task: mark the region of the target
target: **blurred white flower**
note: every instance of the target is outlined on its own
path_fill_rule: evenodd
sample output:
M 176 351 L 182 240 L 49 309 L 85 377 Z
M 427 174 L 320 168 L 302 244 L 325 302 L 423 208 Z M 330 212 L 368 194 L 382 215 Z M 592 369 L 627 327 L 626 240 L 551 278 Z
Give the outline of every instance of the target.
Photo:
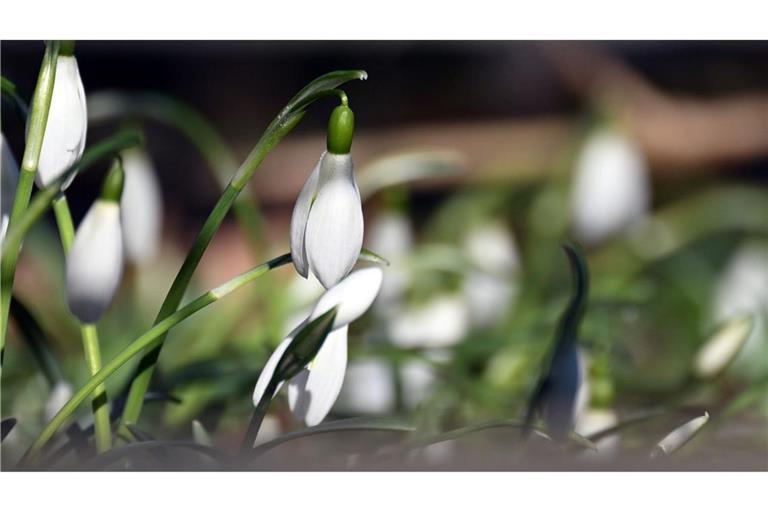
M 768 367 L 768 311 L 768 245 L 763 242 L 748 242 L 737 250 L 730 259 L 716 285 L 712 316 L 716 322 L 721 322 L 741 316 L 751 315 L 753 323 L 751 332 L 732 365 L 739 373 L 753 376 L 762 375 Z
M 1 190 L 0 195 L 0 209 L 1 213 L 0 226 L 0 243 L 4 238 L 12 209 L 13 202 L 17 185 L 19 170 L 17 163 L 7 142 L 4 135 L 0 132 L 0 166 L 1 164 L 0 175 L 1 179 L 0 186 Z
M 73 395 L 74 391 L 73 387 L 67 382 L 62 380 L 57 382 L 52 390 L 46 403 L 44 412 L 46 421 L 50 421 L 59 411 Z
M 347 339 L 348 325 L 362 315 L 372 304 L 381 286 L 383 275 L 380 268 L 370 267 L 353 272 L 329 290 L 319 299 L 308 319 L 286 337 L 271 355 L 257 381 L 253 396 L 254 406 L 259 403 L 282 355 L 303 326 L 335 307 L 337 311 L 332 330 L 311 363 L 288 383 L 289 406 L 296 417 L 310 426 L 318 425 L 329 412 L 339 394 L 343 382 L 347 364 Z
M 153 166 L 148 156 L 142 149 L 131 149 L 122 154 L 125 177 L 125 183 L 121 201 L 123 228 L 123 234 L 126 256 L 128 260 L 138 265 L 146 264 L 154 258 L 158 250 L 162 233 L 163 206 L 160 186 Z
M 392 412 L 395 407 L 395 383 L 392 365 L 378 358 L 368 357 L 351 362 L 347 370 L 343 386 L 341 390 L 337 404 L 337 409 L 351 414 L 382 415 Z
M 50 107 L 37 170 L 35 176 L 38 187 L 46 187 L 63 175 L 65 171 L 81 157 L 85 146 L 87 127 L 87 112 L 85 95 L 76 57 L 72 56 L 59 55 L 57 59 L 55 77 Z M 67 188 L 74 178 L 74 174 L 62 185 L 62 190 Z
M 436 374 L 433 365 L 417 358 L 404 362 L 400 368 L 400 374 L 402 386 L 403 399 L 403 403 L 405 407 L 412 410 L 418 407 L 421 403 L 429 394 L 433 388 L 436 378 Z
M 92 323 L 98 320 L 109 306 L 119 285 L 123 270 L 123 246 L 119 203 L 99 198 L 92 206 L 78 228 L 66 266 L 66 287 L 68 304 L 72 313 L 84 323 Z
M 459 295 L 443 295 L 432 299 L 426 304 L 404 309 L 392 315 L 392 319 L 387 326 L 392 343 L 398 346 L 406 348 L 422 347 L 427 348 L 434 348 L 452 346 L 462 340 L 469 330 L 469 316 L 465 300 Z
M 519 266 L 519 255 L 515 241 L 510 231 L 499 223 L 486 223 L 471 230 L 464 239 L 463 247 L 467 256 L 475 268 L 469 270 L 462 284 L 462 291 L 465 297 L 472 324 L 481 327 L 492 325 L 509 311 L 517 290 L 515 279 Z
M 368 230 L 369 236 L 368 246 L 373 251 L 386 257 L 390 264 L 385 273 L 381 291 L 374 306 L 387 313 L 402 296 L 409 285 L 410 277 L 405 260 L 413 246 L 413 231 L 410 219 L 402 213 L 388 212 L 375 217 L 372 227 Z
M 305 183 L 296 202 L 291 221 L 291 252 L 294 266 L 299 274 L 306 278 L 310 270 L 327 289 L 336 284 L 348 274 L 354 265 L 362 248 L 363 234 L 363 217 L 360 195 L 355 178 L 351 155 L 325 152 Z
M 596 243 L 621 231 L 644 217 L 649 208 L 651 192 L 649 171 L 644 157 L 639 148 L 625 136 L 613 130 L 603 129 L 588 137 L 576 163 L 571 202 L 573 225 L 577 238 L 584 243 Z

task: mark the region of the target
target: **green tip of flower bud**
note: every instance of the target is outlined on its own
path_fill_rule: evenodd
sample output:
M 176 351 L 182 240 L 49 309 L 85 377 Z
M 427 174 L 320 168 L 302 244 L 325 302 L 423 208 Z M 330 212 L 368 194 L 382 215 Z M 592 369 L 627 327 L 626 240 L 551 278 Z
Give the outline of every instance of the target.
M 112 166 L 111 166 L 103 183 L 100 198 L 101 200 L 119 202 L 121 198 L 124 184 L 124 173 L 122 161 L 119 157 L 114 159 Z
M 352 142 L 354 130 L 354 115 L 351 109 L 346 105 L 340 105 L 332 111 L 329 121 L 327 135 L 327 151 L 334 154 L 349 154 Z
M 73 56 L 75 49 L 75 40 L 63 40 L 59 42 L 59 56 Z

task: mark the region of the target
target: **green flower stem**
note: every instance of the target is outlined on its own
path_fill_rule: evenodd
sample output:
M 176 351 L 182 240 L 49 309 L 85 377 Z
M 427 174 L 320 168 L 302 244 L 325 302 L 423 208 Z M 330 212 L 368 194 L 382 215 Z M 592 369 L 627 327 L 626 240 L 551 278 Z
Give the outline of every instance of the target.
M 59 48 L 58 42 L 47 43 L 36 86 L 28 122 L 28 132 L 17 186 L 8 227 L 9 231 L 24 213 L 30 201 L 34 180 L 37 170 L 51 102 L 56 70 L 56 64 Z M 11 295 L 13 286 L 17 261 L 21 246 L 21 240 L 11 245 L 4 245 L 2 264 L 0 272 L 0 351 L 4 350 L 6 338 Z
M 270 270 L 292 262 L 290 254 L 284 254 L 239 275 L 232 279 L 200 296 L 159 322 L 131 343 L 113 359 L 108 362 L 78 390 L 46 426 L 32 445 L 25 459 L 32 460 L 65 422 L 75 411 L 80 404 L 85 400 L 110 376 L 137 355 L 158 345 L 161 341 L 163 335 L 187 318 L 233 291 L 249 283 Z
M 108 450 L 111 445 L 111 424 L 109 413 L 108 399 L 105 386 L 101 384 L 94 391 L 92 403 L 92 408 L 94 419 L 95 436 L 97 451 L 102 452 Z M 53 202 L 53 207 L 65 256 L 69 255 L 74 239 L 75 231 L 67 199 L 64 194 L 60 194 Z M 101 368 L 101 356 L 97 330 L 95 324 L 80 324 L 81 335 L 86 362 L 91 375 L 95 375 Z
M 302 119 L 308 106 L 318 99 L 328 94 L 329 91 L 350 80 L 367 78 L 365 71 L 337 71 L 321 76 L 299 91 L 272 121 L 225 189 L 222 195 L 196 238 L 163 303 L 156 319 L 156 324 L 172 314 L 177 308 L 201 259 L 204 252 L 236 199 L 265 157 Z M 165 337 L 163 334 L 152 348 L 145 351 L 131 385 L 118 431 L 118 436 L 129 435 L 125 424 L 137 422 L 157 359 Z

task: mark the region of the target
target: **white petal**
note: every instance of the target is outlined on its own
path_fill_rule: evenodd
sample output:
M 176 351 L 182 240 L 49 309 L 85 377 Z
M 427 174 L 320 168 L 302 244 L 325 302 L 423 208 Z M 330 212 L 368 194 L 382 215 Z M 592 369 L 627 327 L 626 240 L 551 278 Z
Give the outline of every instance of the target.
M 310 321 L 320 316 L 334 307 L 338 307 L 334 325 L 334 329 L 347 325 L 361 316 L 371 305 L 377 296 L 383 280 L 383 271 L 377 267 L 368 267 L 351 273 L 337 285 L 329 289 L 318 301 L 309 319 Z
M 587 140 L 576 164 L 572 196 L 572 213 L 575 233 L 579 239 L 586 243 L 594 243 L 619 232 L 644 216 L 650 205 L 650 180 L 648 168 L 642 153 L 630 141 L 620 134 L 612 131 L 604 130 L 593 135 Z
M 347 339 L 348 327 L 344 326 L 331 332 L 307 370 L 301 372 L 289 382 L 288 389 L 289 406 L 297 419 L 304 421 L 306 425 L 310 427 L 319 424 L 326 416 L 336 400 L 343 384 L 347 361 Z
M 354 265 L 362 248 L 363 232 L 363 217 L 360 196 L 354 176 L 351 156 L 326 153 L 321 161 L 317 194 L 308 217 L 305 236 L 306 252 L 310 268 L 326 289 L 336 284 L 347 275 Z
M 87 114 L 85 94 L 76 59 L 74 56 L 58 56 L 57 66 L 50 108 L 35 181 L 41 188 L 49 185 L 63 174 L 82 155 L 85 145 L 87 126 Z M 61 188 L 66 189 L 74 178 L 73 175 Z
M 66 279 L 67 297 L 70 309 L 83 323 L 92 323 L 98 320 L 110 304 L 119 285 L 123 270 L 123 249 L 119 207 L 117 203 L 110 201 L 97 200 L 88 212 L 77 230 L 71 251 L 67 259 Z
M 123 165 L 125 173 L 125 181 L 121 201 L 124 240 L 126 255 L 129 261 L 138 264 L 144 264 L 151 260 L 156 254 L 160 243 L 163 209 L 161 192 L 157 177 L 151 162 L 146 154 L 142 150 L 135 149 L 123 152 Z
M 17 184 L 19 171 L 18 165 L 4 136 L 0 133 L 0 163 L 1 167 L 0 172 L 1 179 L 0 184 L 0 208 L 1 214 L 0 237 L 1 242 L 4 238 L 11 212 Z
M 753 321 L 751 316 L 744 316 L 731 320 L 724 325 L 704 343 L 695 356 L 693 367 L 694 374 L 701 378 L 707 378 L 715 376 L 731 362 L 747 340 L 752 330 Z
M 656 449 L 652 455 L 658 455 L 660 452 L 664 454 L 669 454 L 674 452 L 680 448 L 698 433 L 698 431 L 709 421 L 709 415 L 706 411 L 704 414 L 687 422 L 670 433 L 658 442 Z
M 324 152 L 320 159 L 306 181 L 302 188 L 295 204 L 291 220 L 291 252 L 293 265 L 301 276 L 306 278 L 308 275 L 308 265 L 305 244 L 305 234 L 307 222 L 312 204 L 316 194 L 320 170 L 321 163 L 325 154 Z
M 304 322 L 293 330 L 276 348 L 266 363 L 259 376 L 252 397 L 254 406 L 257 406 L 263 395 L 273 375 L 279 361 L 293 339 L 295 335 L 304 324 Z M 275 391 L 276 394 L 280 386 Z

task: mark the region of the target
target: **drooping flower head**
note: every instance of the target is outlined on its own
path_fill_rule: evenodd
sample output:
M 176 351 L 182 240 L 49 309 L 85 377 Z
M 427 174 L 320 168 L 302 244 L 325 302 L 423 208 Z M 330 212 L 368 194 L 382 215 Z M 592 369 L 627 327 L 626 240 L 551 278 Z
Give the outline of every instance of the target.
M 87 110 L 84 89 L 74 51 L 74 43 L 62 44 L 56 63 L 56 71 L 49 112 L 35 179 L 38 187 L 46 187 L 60 177 L 81 157 L 85 147 L 87 126 Z M 74 179 L 74 174 L 62 185 L 62 189 L 66 189 Z
M 116 160 L 105 179 L 100 197 L 94 203 L 79 226 L 66 264 L 66 292 L 70 311 L 84 323 L 94 323 L 101 317 L 111 303 L 122 276 L 124 263 L 122 233 L 120 218 L 120 200 L 123 188 L 124 174 L 120 161 Z
M 295 205 L 291 222 L 291 252 L 294 265 L 298 273 L 306 278 L 310 270 L 327 289 L 335 285 L 350 272 L 356 261 L 362 247 L 363 235 L 363 218 L 360 194 L 355 178 L 353 164 L 350 152 L 354 127 L 354 115 L 347 105 L 342 105 L 333 110 L 328 127 L 327 149 L 303 186 Z
M 270 357 L 260 375 L 254 390 L 253 399 L 254 405 L 258 405 L 262 398 L 281 358 L 293 339 L 306 324 L 318 318 L 329 310 L 336 308 L 337 312 L 331 331 L 311 363 L 303 370 L 289 381 L 288 390 L 289 405 L 295 416 L 310 426 L 318 425 L 329 412 L 339 394 L 344 378 L 347 362 L 347 339 L 348 325 L 362 315 L 371 305 L 379 292 L 384 273 L 376 266 L 355 271 L 325 293 L 318 301 L 308 318 L 284 339 Z

